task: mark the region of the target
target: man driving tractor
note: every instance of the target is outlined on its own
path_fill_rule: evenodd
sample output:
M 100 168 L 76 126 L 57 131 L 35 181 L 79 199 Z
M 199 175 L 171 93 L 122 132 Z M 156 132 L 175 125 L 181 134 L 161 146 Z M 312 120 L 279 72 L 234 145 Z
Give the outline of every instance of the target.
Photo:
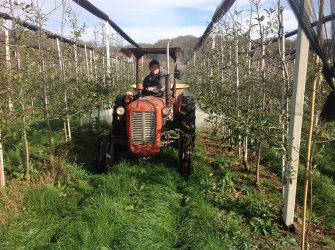
M 143 81 L 143 87 L 142 96 L 147 96 L 154 95 L 157 97 L 164 97 L 165 93 L 166 83 L 166 75 L 162 72 L 160 70 L 160 65 L 158 61 L 154 59 L 152 60 L 151 60 L 149 64 L 150 74 L 146 76 L 144 80 Z M 128 96 L 134 95 L 132 91 L 127 91 L 126 94 Z

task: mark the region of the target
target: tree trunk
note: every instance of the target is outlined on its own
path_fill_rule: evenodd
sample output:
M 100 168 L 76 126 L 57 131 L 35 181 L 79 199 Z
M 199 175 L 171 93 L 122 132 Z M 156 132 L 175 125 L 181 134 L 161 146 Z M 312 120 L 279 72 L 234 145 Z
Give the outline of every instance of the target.
M 244 148 L 243 157 L 243 164 L 246 171 L 250 171 L 250 167 L 248 161 L 248 136 L 245 136 L 243 142 L 243 150 Z
M 240 83 L 239 78 L 239 57 L 238 59 L 239 53 L 239 47 L 238 38 L 236 34 L 235 35 L 235 61 L 236 79 L 236 84 L 237 102 L 237 117 L 239 121 L 241 114 L 239 107 L 240 108 L 240 92 L 239 88 Z M 239 159 L 243 158 L 242 157 L 242 138 L 239 130 L 238 132 L 238 149 Z
M 25 161 L 26 165 L 25 178 L 26 180 L 30 180 L 30 156 L 29 143 L 26 130 L 27 129 L 23 128 L 23 137 L 25 148 Z M 26 122 L 25 119 L 26 119 L 25 115 L 23 115 L 22 120 L 22 126 L 25 126 Z
M 248 124 L 246 130 L 246 135 L 244 138 L 243 145 L 244 151 L 243 160 L 243 164 L 246 171 L 250 171 L 250 167 L 248 161 L 248 135 L 249 131 Z M 247 102 L 247 112 L 246 116 L 248 117 L 249 112 L 249 108 L 251 104 L 251 87 L 249 83 L 248 87 Z M 251 58 L 249 55 L 247 56 L 248 74 L 248 79 L 250 79 L 251 71 Z M 250 52 L 252 47 L 251 40 L 251 28 L 249 31 L 248 54 L 249 52 Z M 252 15 L 250 18 L 250 28 L 251 26 L 251 20 Z
M 260 184 L 260 167 L 261 151 L 262 143 L 261 141 L 258 145 L 257 150 L 257 158 L 256 173 L 256 185 L 259 186 Z

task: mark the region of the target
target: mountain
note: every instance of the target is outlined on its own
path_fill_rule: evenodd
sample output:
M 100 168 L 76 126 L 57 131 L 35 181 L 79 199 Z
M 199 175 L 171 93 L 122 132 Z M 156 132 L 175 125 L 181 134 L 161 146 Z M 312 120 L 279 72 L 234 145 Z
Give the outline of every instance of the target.
M 178 59 L 183 63 L 190 57 L 196 44 L 197 43 L 199 38 L 196 37 L 191 35 L 188 35 L 184 36 L 179 36 L 175 38 L 169 39 L 163 39 L 159 40 L 155 43 L 154 44 L 142 43 L 138 44 L 142 47 L 166 47 L 168 42 L 171 41 L 170 46 L 173 47 L 180 47 L 184 53 L 179 55 L 178 54 Z M 165 60 L 166 57 L 162 55 L 159 56 L 153 55 L 150 58 L 156 59 L 160 61 Z

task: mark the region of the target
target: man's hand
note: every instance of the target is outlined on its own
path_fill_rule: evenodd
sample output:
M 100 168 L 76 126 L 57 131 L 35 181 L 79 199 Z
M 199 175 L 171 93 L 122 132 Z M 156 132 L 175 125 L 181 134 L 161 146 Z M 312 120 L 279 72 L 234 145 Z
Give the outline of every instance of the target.
M 129 91 L 127 91 L 126 94 L 128 96 L 133 96 L 133 92 Z
M 149 91 L 154 91 L 155 89 L 155 87 L 147 87 L 146 90 Z

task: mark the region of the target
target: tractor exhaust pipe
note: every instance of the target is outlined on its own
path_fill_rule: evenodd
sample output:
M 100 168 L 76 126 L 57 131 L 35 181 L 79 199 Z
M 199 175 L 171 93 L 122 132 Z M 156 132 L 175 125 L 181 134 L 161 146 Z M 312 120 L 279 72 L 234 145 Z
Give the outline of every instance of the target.
M 166 91 L 165 95 L 166 101 L 166 106 L 169 107 L 170 107 L 171 103 L 170 102 L 171 90 L 170 73 L 170 57 L 169 50 L 171 41 L 170 40 L 167 44 L 167 68 L 166 85 Z

